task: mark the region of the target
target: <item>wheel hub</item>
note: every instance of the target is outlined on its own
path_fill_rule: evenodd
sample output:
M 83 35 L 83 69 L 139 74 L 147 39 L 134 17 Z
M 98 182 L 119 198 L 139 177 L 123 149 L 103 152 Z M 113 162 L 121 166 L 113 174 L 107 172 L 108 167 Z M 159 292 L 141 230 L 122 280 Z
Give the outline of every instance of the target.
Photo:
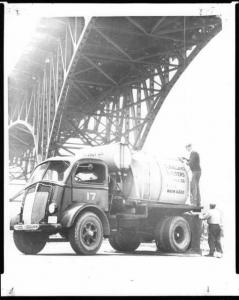
M 83 239 L 86 245 L 90 246 L 91 245 L 95 243 L 97 239 L 97 229 L 95 225 L 91 222 L 87 222 L 83 228 Z
M 88 229 L 87 230 L 87 234 L 92 237 L 94 234 L 94 232 L 92 230 Z
M 177 226 L 174 233 L 174 237 L 177 243 L 179 243 L 183 241 L 184 237 L 184 232 L 182 228 L 183 227 L 178 226 L 178 228 Z

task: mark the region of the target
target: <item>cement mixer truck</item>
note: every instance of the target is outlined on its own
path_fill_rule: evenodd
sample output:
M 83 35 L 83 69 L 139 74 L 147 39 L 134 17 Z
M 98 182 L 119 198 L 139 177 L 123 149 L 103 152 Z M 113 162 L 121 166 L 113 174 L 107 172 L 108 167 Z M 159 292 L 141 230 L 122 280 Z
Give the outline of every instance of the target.
M 19 213 L 11 219 L 10 228 L 13 232 L 13 238 L 16 246 L 23 254 L 38 254 L 57 232 L 62 237 L 62 241 L 68 241 L 73 249 L 77 254 L 86 255 L 96 254 L 100 247 L 104 238 L 108 238 L 110 245 L 118 252 L 133 252 L 139 247 L 140 243 L 156 243 L 157 250 L 161 252 L 174 252 L 199 251 L 200 229 L 200 219 L 191 211 L 200 211 L 201 208 L 190 205 L 187 201 L 189 194 L 189 179 L 187 171 L 182 163 L 178 160 L 159 161 L 152 157 L 141 152 L 131 152 L 126 145 L 120 143 L 82 149 L 76 156 L 52 157 L 39 164 L 34 170 L 23 192 L 22 204 Z

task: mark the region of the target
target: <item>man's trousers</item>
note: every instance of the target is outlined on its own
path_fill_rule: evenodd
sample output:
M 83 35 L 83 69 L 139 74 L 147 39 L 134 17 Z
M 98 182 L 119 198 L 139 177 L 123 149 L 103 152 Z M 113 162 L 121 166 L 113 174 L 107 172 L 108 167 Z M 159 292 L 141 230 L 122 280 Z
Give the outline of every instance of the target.
M 210 250 L 210 255 L 213 255 L 215 250 L 221 253 L 224 251 L 222 251 L 221 240 L 220 242 L 221 236 L 221 229 L 219 224 L 209 224 L 208 229 L 208 242 Z
M 201 174 L 201 171 L 193 171 L 192 174 L 191 184 L 191 188 L 192 202 L 193 205 L 200 206 L 201 204 L 201 200 L 199 186 L 199 182 Z

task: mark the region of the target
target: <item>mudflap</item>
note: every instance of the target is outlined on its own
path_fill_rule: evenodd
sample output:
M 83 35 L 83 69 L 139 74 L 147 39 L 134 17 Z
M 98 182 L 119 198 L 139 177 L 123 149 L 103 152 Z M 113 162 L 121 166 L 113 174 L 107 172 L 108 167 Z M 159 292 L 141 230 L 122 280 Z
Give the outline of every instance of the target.
M 198 215 L 196 215 L 184 214 L 184 217 L 189 223 L 191 231 L 191 244 L 189 250 L 193 252 L 201 254 L 201 249 L 200 244 L 201 244 L 202 226 L 202 220 L 200 220 Z

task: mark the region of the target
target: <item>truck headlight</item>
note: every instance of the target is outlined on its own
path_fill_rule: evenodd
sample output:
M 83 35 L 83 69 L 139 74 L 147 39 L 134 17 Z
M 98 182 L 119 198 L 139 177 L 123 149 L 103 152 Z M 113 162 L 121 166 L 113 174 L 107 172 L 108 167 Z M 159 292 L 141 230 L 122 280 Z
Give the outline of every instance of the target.
M 48 208 L 49 213 L 51 213 L 51 214 L 55 212 L 56 210 L 56 204 L 55 203 L 51 203 Z

